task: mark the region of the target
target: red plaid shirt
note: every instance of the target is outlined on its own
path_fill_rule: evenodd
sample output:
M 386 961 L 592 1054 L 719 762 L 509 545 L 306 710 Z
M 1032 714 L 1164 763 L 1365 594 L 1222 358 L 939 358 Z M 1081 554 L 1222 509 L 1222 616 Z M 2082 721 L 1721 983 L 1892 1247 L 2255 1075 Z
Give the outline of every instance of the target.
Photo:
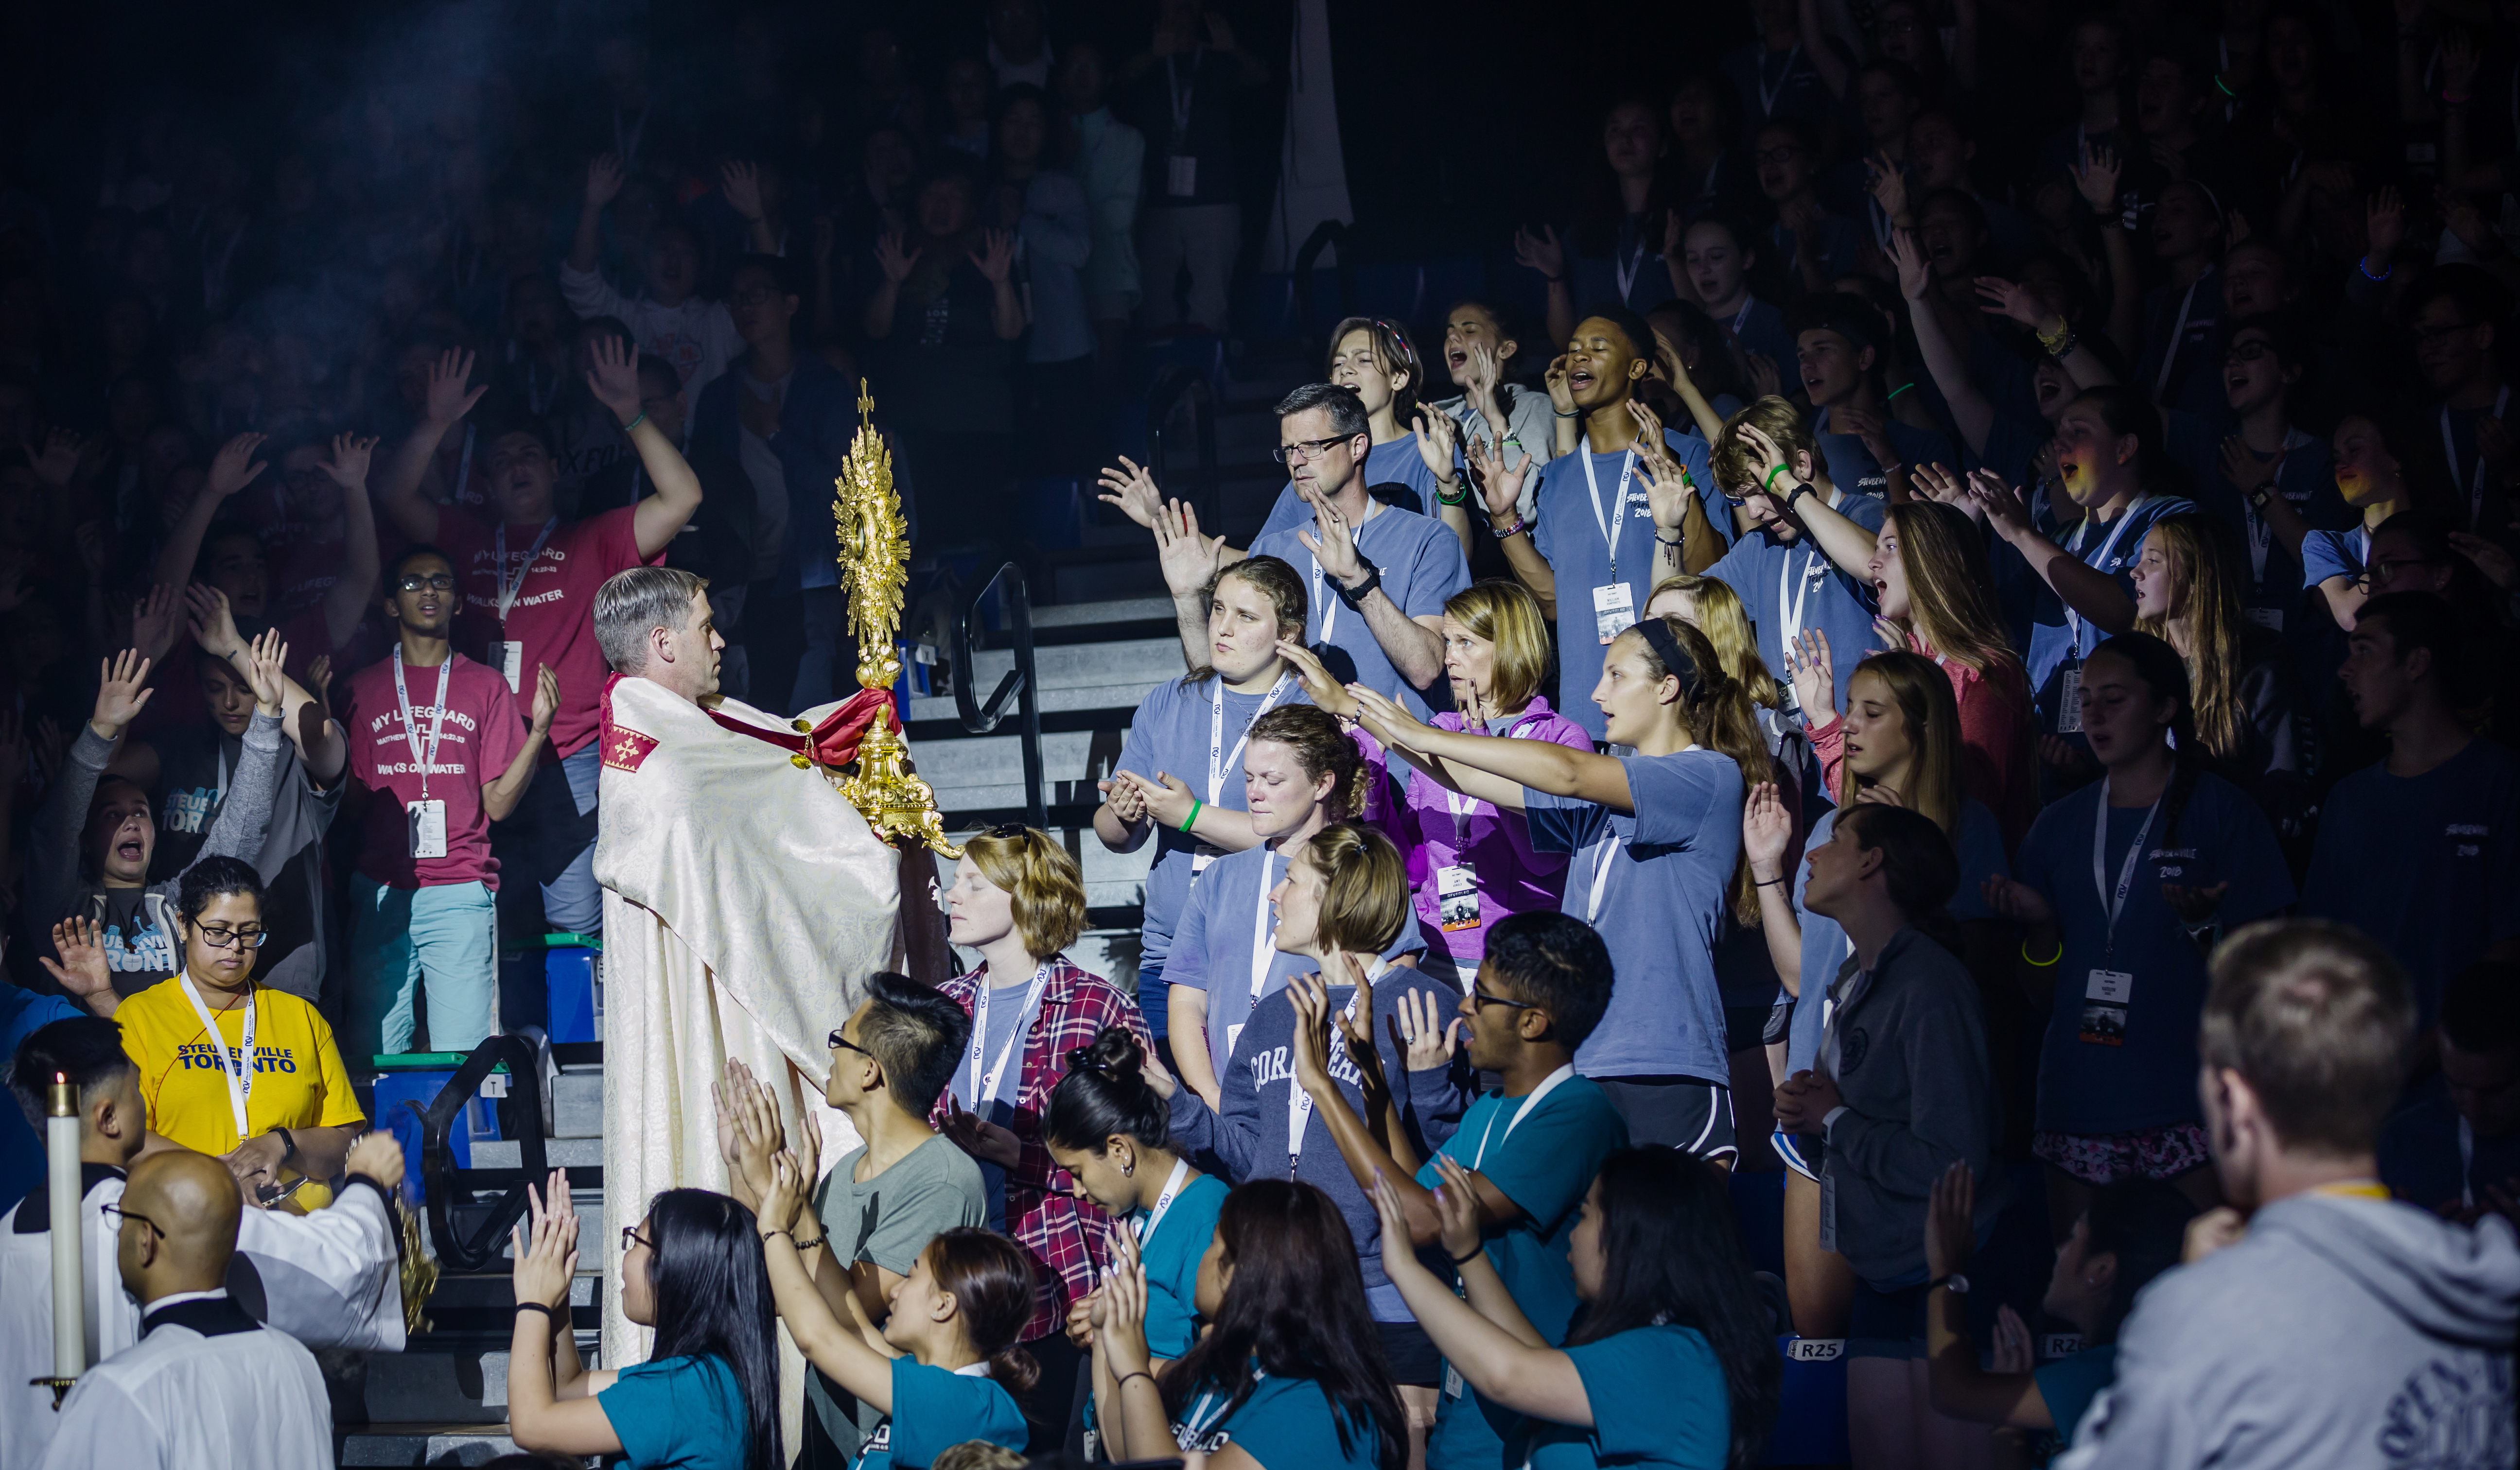
M 1036 1309 L 1022 1335 L 1027 1342 L 1063 1330 L 1070 1301 L 1092 1290 L 1098 1262 L 1109 1259 L 1107 1233 L 1116 1224 L 1102 1208 L 1074 1196 L 1072 1177 L 1055 1164 L 1041 1131 L 1053 1089 L 1065 1075 L 1067 1050 L 1089 1045 L 1108 1026 L 1123 1025 L 1150 1051 L 1151 1040 L 1135 999 L 1103 978 L 1082 970 L 1062 955 L 1053 958 L 1040 1007 L 1026 1034 L 1011 1127 L 1020 1141 L 1019 1159 L 1007 1176 L 1005 1190 L 1008 1232 L 1030 1261 L 1035 1275 Z M 970 1013 L 986 965 L 938 988 Z M 951 1088 L 941 1094 L 930 1121 L 939 1125 L 950 1115 Z

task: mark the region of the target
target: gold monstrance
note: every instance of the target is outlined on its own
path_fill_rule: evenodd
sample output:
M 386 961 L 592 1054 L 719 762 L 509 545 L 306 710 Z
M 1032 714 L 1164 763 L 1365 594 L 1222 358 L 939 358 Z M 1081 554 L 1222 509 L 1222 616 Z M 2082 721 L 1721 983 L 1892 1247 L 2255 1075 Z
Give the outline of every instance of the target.
M 890 691 L 901 672 L 894 642 L 902 611 L 909 543 L 888 451 L 871 423 L 873 401 L 863 379 L 857 406 L 862 420 L 836 483 L 833 508 L 841 581 L 848 594 L 850 629 L 860 647 L 856 678 L 863 690 Z M 857 748 L 856 774 L 837 780 L 838 789 L 863 815 L 874 831 L 888 841 L 914 836 L 949 859 L 959 859 L 962 851 L 946 839 L 931 787 L 905 768 L 909 751 L 903 735 L 880 717 L 871 724 Z

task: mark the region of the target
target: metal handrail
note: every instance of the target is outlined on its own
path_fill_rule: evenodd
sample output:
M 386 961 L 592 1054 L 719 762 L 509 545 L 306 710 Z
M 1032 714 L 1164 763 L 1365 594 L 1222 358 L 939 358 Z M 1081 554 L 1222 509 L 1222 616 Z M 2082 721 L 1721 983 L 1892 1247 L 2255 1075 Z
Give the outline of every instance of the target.
M 1010 696 L 1017 699 L 1028 822 L 1034 828 L 1047 829 L 1037 673 L 1027 586 L 1020 565 L 1009 559 L 964 601 L 956 622 L 952 680 L 958 714 L 968 733 L 986 735 L 998 727 Z M 1013 664 L 990 695 L 985 709 L 975 700 L 971 616 L 999 581 L 1008 580 L 1007 603 L 1013 641 Z
M 1292 280 L 1297 305 L 1298 335 L 1317 351 L 1321 344 L 1313 337 L 1313 272 L 1322 250 L 1334 244 L 1340 246 L 1334 269 L 1342 317 L 1356 314 L 1357 289 L 1352 251 L 1346 248 L 1350 232 L 1345 222 L 1327 218 L 1316 227 L 1296 252 L 1292 265 Z
M 1168 368 L 1158 377 L 1149 394 L 1148 419 L 1151 443 L 1149 470 L 1158 484 L 1175 485 L 1179 478 L 1170 472 L 1170 447 L 1178 438 L 1169 428 L 1175 411 L 1186 403 L 1190 407 L 1194 456 L 1191 502 L 1198 508 L 1208 534 L 1220 534 L 1222 508 L 1215 424 L 1219 407 L 1214 386 L 1204 375 L 1179 366 Z
M 492 1036 L 474 1048 L 424 1112 L 415 1101 L 403 1103 L 422 1118 L 421 1161 L 431 1238 L 442 1263 L 458 1271 L 475 1271 L 496 1259 L 514 1225 L 526 1214 L 528 1186 L 537 1186 L 547 1174 L 539 1060 L 533 1041 L 524 1036 Z M 456 1119 L 498 1062 L 509 1066 L 511 1091 L 502 1115 L 518 1142 L 522 1178 L 505 1186 L 487 1218 L 467 1237 L 452 1223 L 453 1206 L 475 1204 L 465 1177 L 474 1172 L 455 1167 L 448 1138 Z

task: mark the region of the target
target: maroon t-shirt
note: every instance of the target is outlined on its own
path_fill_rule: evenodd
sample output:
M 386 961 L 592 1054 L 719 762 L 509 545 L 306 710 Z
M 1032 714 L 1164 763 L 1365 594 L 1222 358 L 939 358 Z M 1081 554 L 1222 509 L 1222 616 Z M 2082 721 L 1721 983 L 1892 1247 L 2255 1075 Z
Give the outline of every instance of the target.
M 550 735 L 556 754 L 566 757 L 593 741 L 598 735 L 600 694 L 608 672 L 591 620 L 595 593 L 608 577 L 634 566 L 662 563 L 663 556 L 642 557 L 635 536 L 635 506 L 558 525 L 525 570 L 501 631 L 496 529 L 462 512 L 441 511 L 438 545 L 452 557 L 463 595 L 454 646 L 471 657 L 487 661 L 493 640 L 521 643 L 520 680 L 516 691 L 520 703 L 529 703 L 536 665 L 549 664 L 559 681 L 560 702 Z M 505 529 L 510 573 L 534 546 L 542 526 L 511 524 Z
M 458 653 L 450 659 L 443 724 L 427 783 L 427 797 L 446 802 L 447 856 L 418 861 L 410 856 L 408 804 L 423 797 L 420 757 L 406 735 L 391 656 L 352 675 L 341 718 L 349 742 L 348 772 L 373 793 L 362 826 L 356 871 L 372 881 L 398 889 L 482 881 L 495 890 L 497 864 L 490 854 L 489 822 L 481 802 L 482 786 L 503 775 L 526 739 L 526 725 L 501 675 Z M 405 683 L 423 750 L 435 719 L 439 668 L 405 668 Z

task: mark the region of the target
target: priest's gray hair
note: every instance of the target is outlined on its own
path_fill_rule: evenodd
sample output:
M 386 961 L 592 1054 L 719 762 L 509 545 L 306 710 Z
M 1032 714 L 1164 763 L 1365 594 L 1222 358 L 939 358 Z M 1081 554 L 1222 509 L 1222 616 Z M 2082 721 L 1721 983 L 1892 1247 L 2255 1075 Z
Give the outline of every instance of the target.
M 687 571 L 661 566 L 639 566 L 615 574 L 603 583 L 596 595 L 592 616 L 601 648 L 612 671 L 631 676 L 643 672 L 649 659 L 649 634 L 659 627 L 682 632 L 689 627 L 694 599 L 708 586 L 707 580 Z

